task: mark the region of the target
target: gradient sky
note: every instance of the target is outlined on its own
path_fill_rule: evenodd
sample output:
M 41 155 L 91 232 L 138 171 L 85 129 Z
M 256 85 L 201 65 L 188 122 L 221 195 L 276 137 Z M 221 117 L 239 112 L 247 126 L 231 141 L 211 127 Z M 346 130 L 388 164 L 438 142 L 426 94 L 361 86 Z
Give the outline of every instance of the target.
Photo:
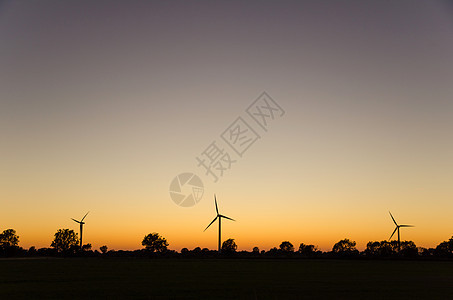
M 91 243 L 95 249 L 105 244 L 112 249 L 139 249 L 146 233 L 158 232 L 168 239 L 171 249 L 217 246 L 217 228 L 204 229 L 215 216 L 213 193 L 217 194 L 221 212 L 238 222 L 223 221 L 223 238 L 236 238 L 239 249 L 250 250 L 254 245 L 266 250 L 288 240 L 297 246 L 302 242 L 318 245 L 321 250 L 330 250 L 334 243 L 345 237 L 355 240 L 359 249 L 364 249 L 368 241 L 388 239 L 394 228 L 388 210 L 400 223 L 417 225 L 402 231 L 402 237 L 424 247 L 433 247 L 452 236 L 453 183 L 453 5 L 448 1 L 247 1 L 1 1 L 0 6 L 0 229 L 13 228 L 19 233 L 21 247 L 48 247 L 57 228 L 79 229 L 70 218 L 81 218 L 88 210 L 83 243 Z M 216 184 L 198 167 L 195 158 L 231 124 L 265 90 L 287 113 L 276 121 Z M 187 208 L 177 206 L 169 196 L 169 184 L 181 172 L 196 172 L 205 184 L 205 195 L 197 205 Z

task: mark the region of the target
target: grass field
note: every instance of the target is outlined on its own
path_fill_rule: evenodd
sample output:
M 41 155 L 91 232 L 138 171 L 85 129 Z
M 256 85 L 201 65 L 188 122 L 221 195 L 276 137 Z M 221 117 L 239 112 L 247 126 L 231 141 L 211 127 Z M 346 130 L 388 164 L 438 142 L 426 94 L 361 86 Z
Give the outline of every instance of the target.
M 147 299 L 207 299 L 327 299 L 453 299 L 453 261 L 383 261 L 337 260 L 231 259 L 218 260 L 212 259 L 154 259 L 132 258 L 70 258 L 66 259 L 0 259 L 0 299 L 32 298 L 71 299 L 93 298 L 116 299 L 130 298 Z

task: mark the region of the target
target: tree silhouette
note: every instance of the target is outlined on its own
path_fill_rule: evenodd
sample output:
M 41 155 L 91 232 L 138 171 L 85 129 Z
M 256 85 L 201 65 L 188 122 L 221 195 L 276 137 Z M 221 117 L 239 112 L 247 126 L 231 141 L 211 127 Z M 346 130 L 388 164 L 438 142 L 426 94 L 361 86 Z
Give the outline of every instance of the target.
M 9 256 L 13 256 L 19 253 L 21 249 L 21 248 L 18 247 L 19 240 L 19 236 L 17 236 L 16 231 L 13 229 L 8 229 L 3 231 L 0 235 L 0 255 Z
M 397 240 L 393 240 L 389 242 L 389 246 L 390 246 L 393 252 L 398 253 L 399 249 L 399 245 Z
M 373 256 L 380 256 L 380 247 L 381 243 L 377 241 L 371 241 L 367 243 L 367 247 L 365 251 L 366 255 Z
M 108 247 L 105 245 L 104 245 L 100 247 L 100 251 L 104 254 L 106 254 L 108 250 Z
M 270 248 L 266 253 L 265 251 L 265 256 L 268 256 L 273 257 L 278 255 L 280 250 L 277 247 L 274 247 Z
M 32 256 L 36 254 L 37 252 L 37 251 L 35 246 L 31 246 L 28 250 L 28 254 Z
M 281 251 L 285 253 L 289 253 L 294 252 L 294 246 L 288 241 L 283 241 L 280 245 L 279 247 Z
M 81 249 L 83 251 L 89 251 L 93 248 L 92 247 L 91 243 L 90 243 L 83 245 Z
M 374 256 L 385 257 L 389 256 L 394 255 L 397 253 L 397 242 L 392 244 L 393 243 L 384 240 L 380 242 L 376 241 L 371 241 L 367 243 L 367 247 L 364 253 L 368 256 Z
M 400 245 L 400 255 L 408 257 L 414 257 L 418 255 L 418 250 L 416 244 L 412 241 L 402 241 Z
M 234 240 L 230 238 L 223 242 L 221 250 L 225 253 L 232 253 L 236 251 L 237 250 L 237 246 Z
M 167 250 L 167 246 L 169 245 L 167 241 L 164 237 L 162 237 L 157 233 L 154 232 L 149 234 L 145 236 L 142 242 L 142 244 L 146 249 L 147 250 L 151 252 L 163 252 Z
M 346 254 L 348 255 L 358 253 L 358 251 L 355 246 L 356 246 L 356 242 L 348 239 L 343 239 L 338 242 L 333 246 L 332 251 L 337 254 L 342 254 L 342 255 Z
M 19 241 L 19 237 L 14 229 L 5 229 L 0 235 L 0 247 L 4 248 L 5 249 L 11 247 L 18 246 Z
M 317 249 L 317 247 L 313 245 L 307 245 L 303 243 L 301 243 L 299 247 L 299 248 L 298 252 L 304 256 L 312 256 L 316 253 Z
M 75 251 L 78 247 L 79 242 L 77 233 L 74 232 L 74 230 L 66 229 L 60 229 L 55 233 L 54 238 L 53 242 L 52 240 L 51 247 L 53 248 L 58 252 L 62 253 L 66 253 Z
M 442 242 L 436 247 L 435 252 L 436 254 L 440 256 L 453 256 L 453 236 L 447 241 Z
M 259 254 L 259 248 L 255 246 L 252 251 L 254 254 Z

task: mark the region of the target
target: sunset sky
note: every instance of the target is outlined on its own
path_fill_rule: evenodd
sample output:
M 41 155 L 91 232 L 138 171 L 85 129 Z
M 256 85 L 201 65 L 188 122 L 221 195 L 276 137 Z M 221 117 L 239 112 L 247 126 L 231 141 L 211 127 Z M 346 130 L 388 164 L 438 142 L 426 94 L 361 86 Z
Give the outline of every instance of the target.
M 144 235 L 156 231 L 168 239 L 171 249 L 202 247 L 217 249 L 217 225 L 203 231 L 215 215 L 214 192 L 221 212 L 237 221 L 222 221 L 223 239 L 234 238 L 240 250 L 250 250 L 255 246 L 266 250 L 288 240 L 297 247 L 302 242 L 316 245 L 325 252 L 343 237 L 355 240 L 361 251 L 368 241 L 388 239 L 394 228 L 388 210 L 402 224 L 412 224 L 417 227 L 401 229 L 402 240 L 412 240 L 420 247 L 433 247 L 453 236 L 453 5 L 451 1 L 52 1 L 0 1 L 0 231 L 13 227 L 20 237 L 20 247 L 49 247 L 55 232 L 60 228 L 80 229 L 70 218 L 81 218 L 88 211 L 84 233 L 84 243 L 92 243 L 94 250 L 105 244 L 111 249 L 139 249 Z M 204 197 L 193 207 L 180 207 L 170 199 L 169 186 L 174 177 L 183 172 L 196 173 L 204 183 Z M 238 117 L 242 117 L 261 137 L 240 157 L 222 142 L 221 135 Z M 214 140 L 236 160 L 216 183 L 196 160 Z M 265 91 L 286 113 L 270 123 L 265 132 L 245 111 Z

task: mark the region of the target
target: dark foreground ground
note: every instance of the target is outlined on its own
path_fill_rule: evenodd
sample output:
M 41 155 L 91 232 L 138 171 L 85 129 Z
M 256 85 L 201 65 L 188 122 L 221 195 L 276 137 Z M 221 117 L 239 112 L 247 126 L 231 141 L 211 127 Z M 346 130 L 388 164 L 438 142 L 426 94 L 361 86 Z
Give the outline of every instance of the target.
M 0 259 L 0 299 L 35 298 L 58 299 L 122 299 L 126 298 L 151 299 L 274 299 L 409 299 L 453 299 L 453 261 L 383 261 L 337 260 L 231 259 L 216 260 L 212 259 L 203 259 L 85 258 L 69 258 L 65 259 Z

